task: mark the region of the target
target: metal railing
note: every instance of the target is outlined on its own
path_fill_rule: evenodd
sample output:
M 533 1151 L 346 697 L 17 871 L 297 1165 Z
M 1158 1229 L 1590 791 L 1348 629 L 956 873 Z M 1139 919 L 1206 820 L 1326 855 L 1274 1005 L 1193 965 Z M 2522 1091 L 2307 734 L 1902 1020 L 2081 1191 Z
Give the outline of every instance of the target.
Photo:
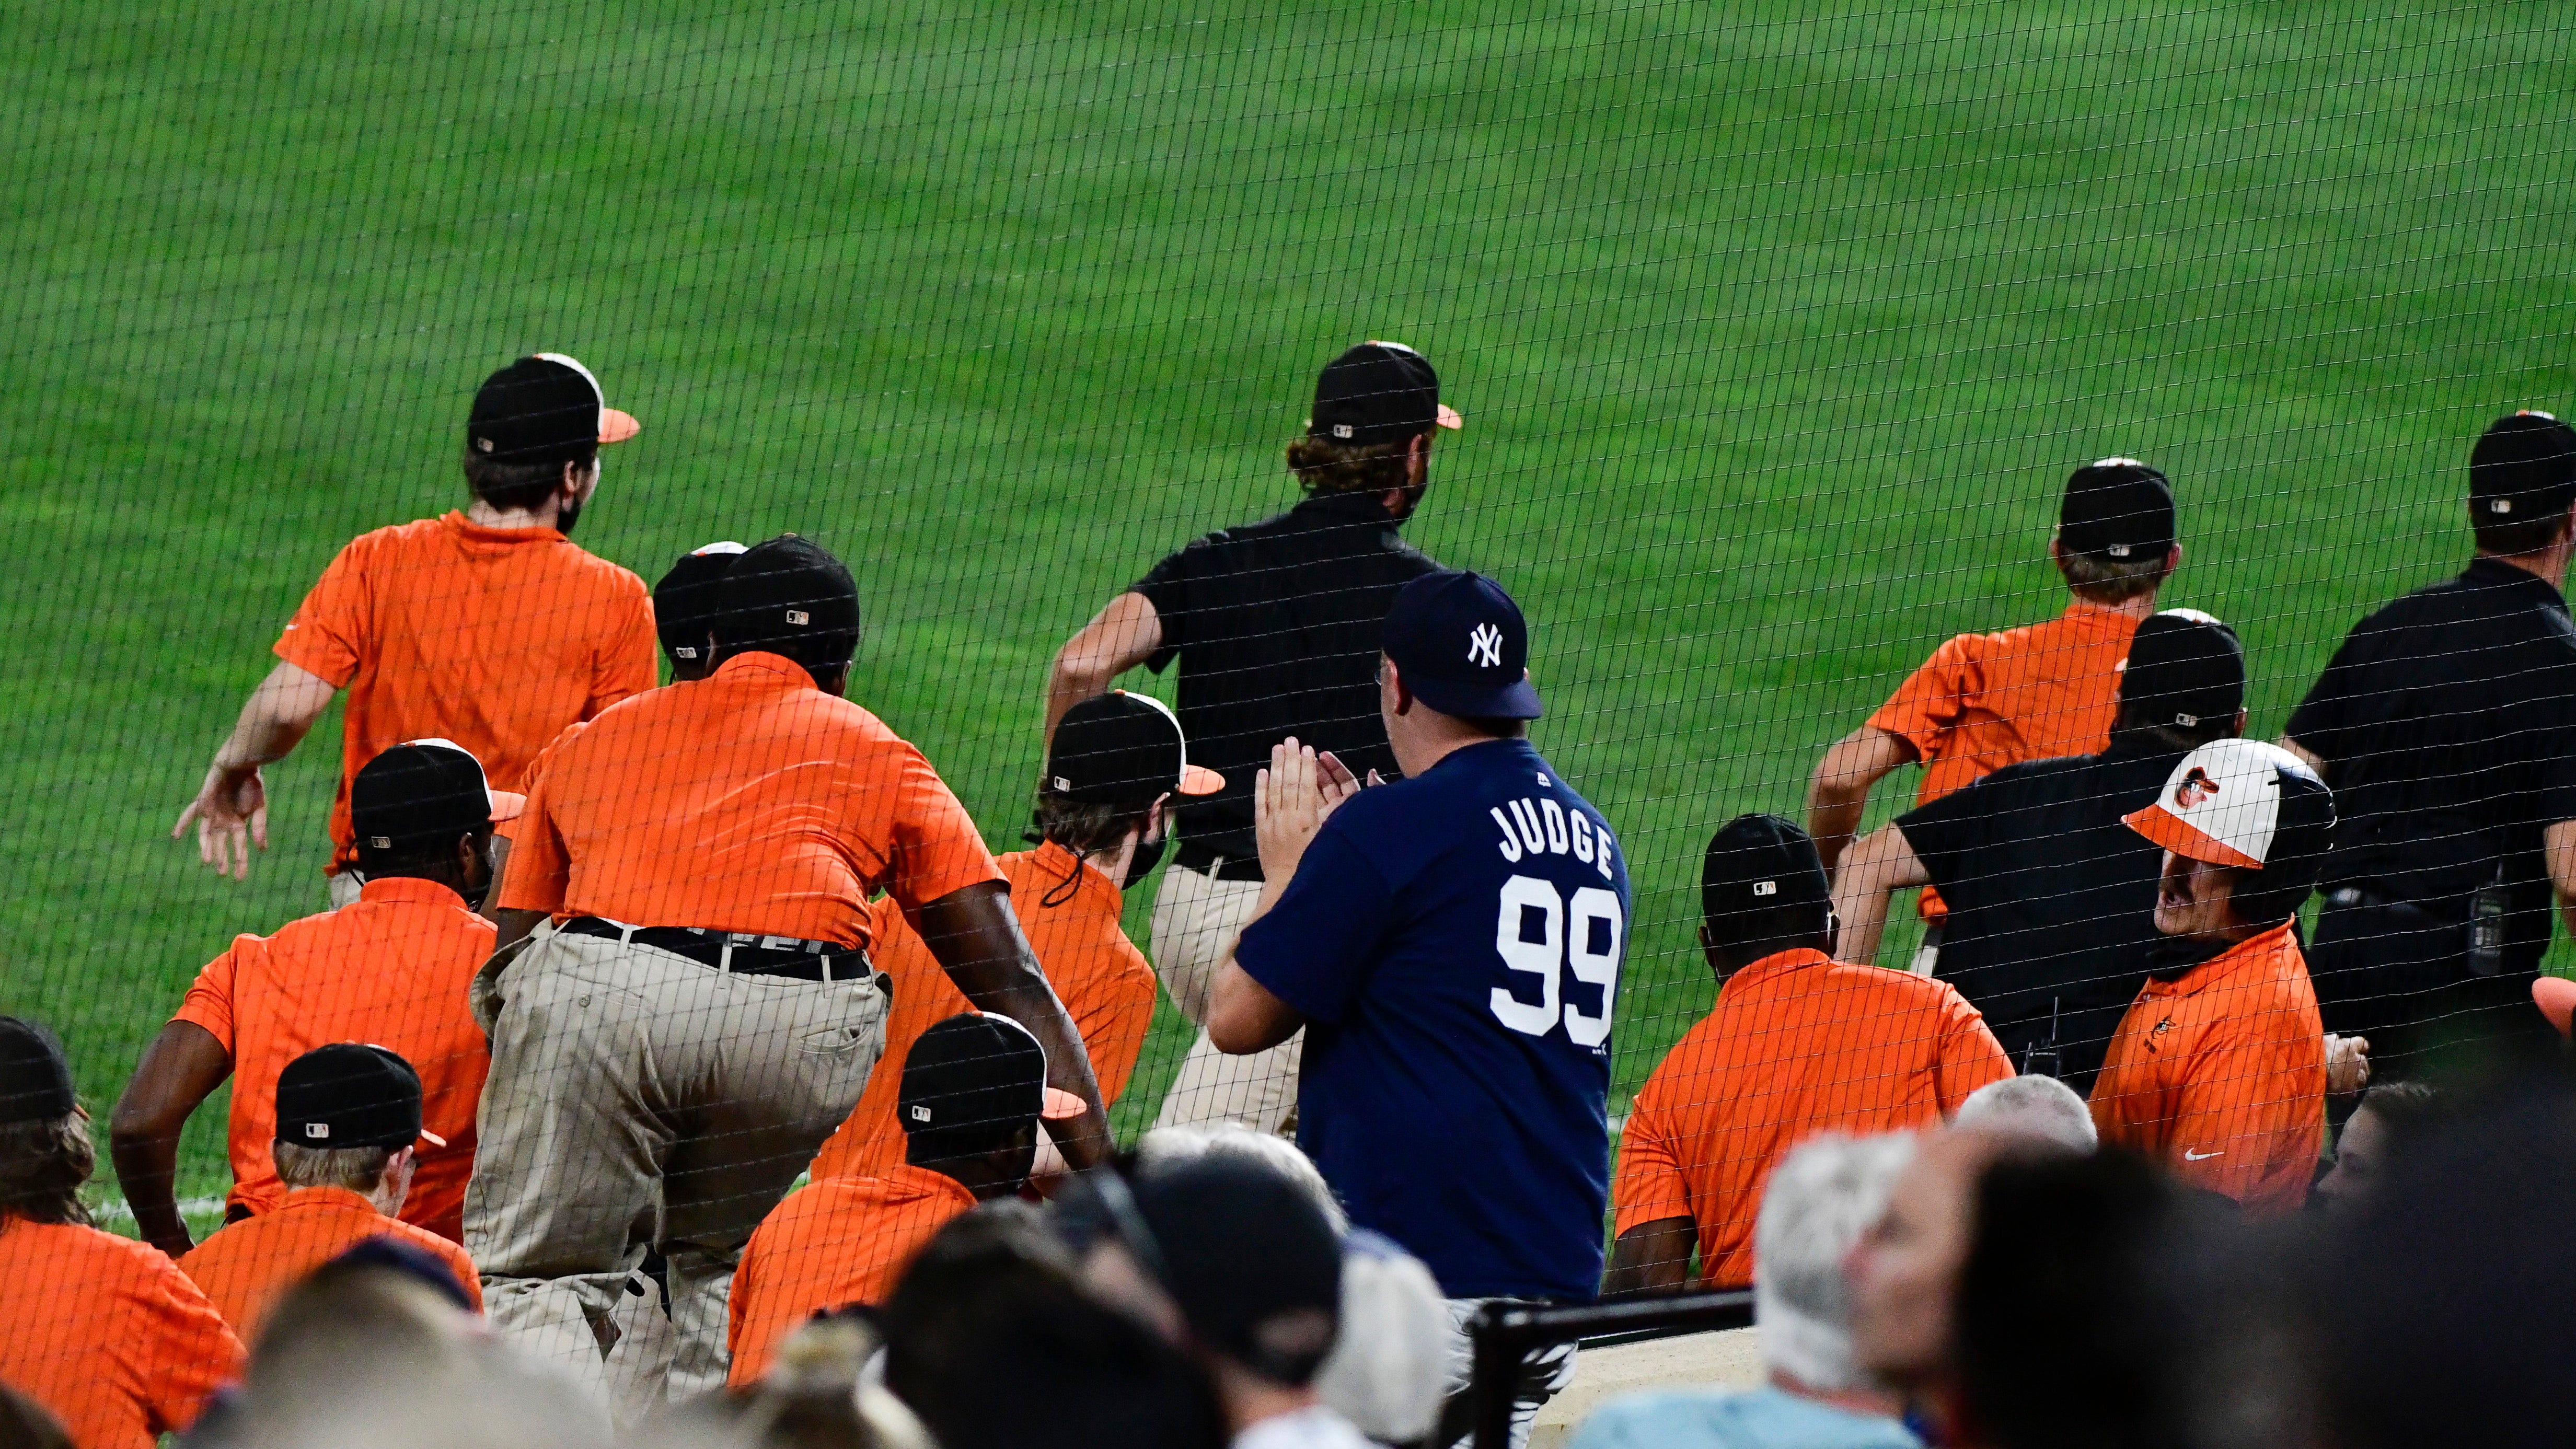
M 1469 1390 L 1474 1449 L 1508 1449 L 1522 1362 L 1534 1351 L 1571 1340 L 1596 1346 L 1751 1326 L 1755 1296 L 1748 1290 L 1653 1295 L 1585 1305 L 1492 1302 L 1481 1307 L 1468 1325 L 1473 1355 Z

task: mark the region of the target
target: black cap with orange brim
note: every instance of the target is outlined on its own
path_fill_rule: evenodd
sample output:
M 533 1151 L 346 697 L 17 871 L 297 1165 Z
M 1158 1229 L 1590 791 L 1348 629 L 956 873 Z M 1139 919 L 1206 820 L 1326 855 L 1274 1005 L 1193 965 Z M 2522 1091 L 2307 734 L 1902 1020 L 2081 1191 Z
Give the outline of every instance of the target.
M 596 447 L 624 442 L 640 433 L 640 424 L 631 414 L 607 406 L 599 383 L 587 367 L 565 353 L 543 353 L 522 358 L 488 376 L 478 391 L 469 414 L 467 447 L 472 454 L 502 462 L 539 463 L 560 459 L 571 460 Z
M 1142 806 L 1167 793 L 1201 797 L 1219 792 L 1225 783 L 1217 772 L 1188 763 L 1185 736 L 1170 707 L 1149 696 L 1117 690 L 1074 704 L 1057 726 L 1046 769 L 1045 786 L 1051 793 L 1087 803 Z

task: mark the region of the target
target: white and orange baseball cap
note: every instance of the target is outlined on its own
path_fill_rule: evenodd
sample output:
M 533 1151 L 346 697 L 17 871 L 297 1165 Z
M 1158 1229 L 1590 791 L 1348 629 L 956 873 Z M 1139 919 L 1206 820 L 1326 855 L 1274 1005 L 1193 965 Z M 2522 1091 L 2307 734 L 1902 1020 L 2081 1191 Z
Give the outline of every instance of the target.
M 2240 738 L 2226 738 L 2199 745 L 2177 764 L 2154 802 L 2123 817 L 2124 823 L 2168 852 L 2194 860 L 2265 873 L 2259 901 L 2267 908 L 2279 904 L 2275 898 L 2296 889 L 2288 908 L 2293 913 L 2314 884 L 2332 841 L 2337 816 L 2331 791 L 2307 764 L 2277 745 Z M 2238 890 L 2241 905 L 2249 892 Z

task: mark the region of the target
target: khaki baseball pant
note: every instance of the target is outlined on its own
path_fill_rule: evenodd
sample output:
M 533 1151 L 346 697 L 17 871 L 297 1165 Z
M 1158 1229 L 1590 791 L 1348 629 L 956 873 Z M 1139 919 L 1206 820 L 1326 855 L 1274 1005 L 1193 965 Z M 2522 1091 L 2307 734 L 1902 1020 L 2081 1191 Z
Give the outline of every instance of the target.
M 493 1060 L 478 1113 L 479 1151 L 466 1202 L 466 1245 L 482 1274 L 489 1321 L 521 1347 L 570 1372 L 625 1422 L 639 1406 L 614 1403 L 607 1364 L 627 1286 L 648 1244 L 659 1243 L 669 1265 L 672 1344 L 665 1393 L 675 1399 L 722 1386 L 726 1372 L 727 1303 L 731 1277 L 747 1239 L 856 1103 L 882 1050 L 888 1000 L 879 978 L 823 982 L 727 973 L 651 946 L 550 932 L 475 983 L 475 1013 L 490 1035 Z M 622 1367 L 615 1378 L 648 1396 L 652 1374 Z
M 1204 1028 L 1218 972 L 1258 904 L 1262 883 L 1227 881 L 1173 864 L 1164 874 L 1152 915 L 1153 962 L 1177 1009 L 1195 1025 Z M 1159 1110 L 1156 1126 L 1196 1126 L 1231 1121 L 1275 1133 L 1288 1123 L 1296 1105 L 1302 1034 L 1261 1053 L 1236 1058 L 1217 1051 L 1200 1030 Z

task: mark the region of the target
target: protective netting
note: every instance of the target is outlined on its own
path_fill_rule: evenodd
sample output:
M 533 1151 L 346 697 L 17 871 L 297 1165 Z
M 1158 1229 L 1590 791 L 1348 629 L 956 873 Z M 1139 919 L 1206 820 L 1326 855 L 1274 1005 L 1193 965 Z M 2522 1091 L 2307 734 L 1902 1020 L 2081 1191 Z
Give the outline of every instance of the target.
M 500 543 L 430 543 L 315 589 L 352 538 L 469 505 L 458 463 L 478 382 L 523 354 L 573 354 L 643 431 L 609 450 L 572 542 L 652 584 L 691 548 L 800 533 L 847 563 L 865 624 L 845 692 L 920 754 L 1011 872 L 1020 923 L 1114 1085 L 1107 1118 L 1124 1144 L 1161 1120 L 1299 1127 L 1293 1066 L 1243 1087 L 1194 1023 L 1261 880 L 1188 848 L 1119 901 L 1093 882 L 1084 919 L 1039 929 L 1026 900 L 1091 879 L 1024 841 L 1055 707 L 1103 685 L 1058 657 L 1087 619 L 1142 586 L 1176 655 L 1114 681 L 1187 707 L 1190 671 L 1232 679 L 1238 728 L 1299 689 L 1297 630 L 1372 629 L 1395 585 L 1267 555 L 1181 588 L 1164 560 L 1199 536 L 1289 511 L 1319 368 L 1363 338 L 1418 348 L 1466 425 L 1350 498 L 1402 497 L 1401 542 L 1502 584 L 1527 617 L 1535 748 L 1618 842 L 1622 886 L 1534 795 L 1522 836 L 1567 879 L 1517 901 L 1547 962 L 1475 958 L 1503 1026 L 1572 1055 L 1607 1048 L 1609 1168 L 1652 1196 L 1617 1225 L 1682 1224 L 1656 1251 L 1703 1254 L 1749 1232 L 1760 1173 L 1807 1127 L 1929 1121 L 1985 1077 L 1921 1041 L 1962 1026 L 1874 977 L 1766 1007 L 1665 1081 L 1653 1172 L 1619 1144 L 1640 1088 L 1718 997 L 1701 943 L 1703 847 L 1740 813 L 1832 824 L 1834 789 L 1866 795 L 1852 840 L 2005 762 L 2103 749 L 2142 599 L 2074 601 L 2049 551 L 2070 472 L 2121 455 L 2169 478 L 2181 559 L 2152 605 L 2214 614 L 2241 638 L 2246 739 L 2277 740 L 2357 621 L 2468 562 L 2469 448 L 2500 414 L 2571 407 L 2566 21 L 2547 6 L 2466 6 L 2404 15 L 2256 5 L 1017 7 L 194 4 L 17 7 L 0 20 L 10 287 L 0 305 L 7 789 L 0 1007 L 57 1031 L 99 1130 L 101 1224 L 136 1233 L 108 1162 L 108 1112 L 209 961 L 325 906 L 343 706 L 265 773 L 270 847 L 237 884 L 167 837 L 276 647 L 324 685 L 373 689 L 376 737 L 507 736 L 492 784 L 526 792 L 539 747 L 643 685 L 650 630 L 631 584 L 496 584 Z M 983 868 L 909 775 L 836 734 L 832 844 L 877 903 L 835 915 L 718 795 L 759 788 L 819 726 L 671 717 L 592 757 L 557 817 L 572 894 L 523 898 L 562 917 L 686 898 L 697 917 L 624 921 L 859 943 L 935 995 L 947 975 L 918 908 Z M 2329 783 L 2376 750 L 2436 761 L 2372 805 L 2384 856 L 2346 904 L 2409 945 L 2357 994 L 2406 1027 L 2421 972 L 2466 971 L 2474 890 L 2513 886 L 2511 959 L 2477 1010 L 2522 1012 L 2531 969 L 2565 962 L 2539 846 L 2576 748 L 2548 638 L 2481 665 L 2504 604 L 2428 623 L 2399 655 L 2455 661 L 2407 735 L 2386 703 L 2431 673 L 2353 676 L 2310 741 Z M 532 1032 L 512 1080 L 558 1135 L 508 1190 L 669 1256 L 682 1337 L 690 1272 L 721 1276 L 740 1234 L 649 1228 L 661 1188 L 561 1176 L 646 1088 L 616 1075 L 675 1029 L 724 1062 L 656 1121 L 710 1196 L 760 1217 L 867 1081 L 878 1012 L 730 1005 L 665 952 L 674 994 L 616 990 L 628 942 L 558 936 L 630 1018 Z M 226 1066 L 283 1068 L 283 1039 L 368 1040 L 391 987 L 334 987 L 338 970 L 431 971 L 381 941 L 197 1011 Z M 2015 958 L 2116 996 L 2046 1044 L 1998 1030 L 1997 1066 L 2070 1045 L 2097 1065 L 2144 966 L 2030 943 Z M 224 1085 L 185 1119 L 170 1196 L 202 1239 L 236 1189 Z M 2262 1128 L 2291 1145 L 2238 1195 L 2295 1201 L 2327 1143 L 2324 1104 L 2259 1088 Z M 1186 632 L 1229 589 L 1289 600 L 1267 640 Z M 1874 961 L 1905 968 L 1926 943 L 1911 883 L 1892 887 Z M 1370 648 L 1314 724 L 1372 740 Z M 481 1038 L 422 1071 L 470 1123 Z M 838 1080 L 802 1059 L 736 1077 L 742 1055 L 828 1052 L 866 1037 Z M 1966 649 L 1953 636 L 2045 624 L 2070 610 L 2109 621 Z M 2401 839 L 2434 840 L 2447 875 L 2415 891 Z M 1725 1053 L 1784 1031 L 1816 1048 L 1746 1065 Z M 706 1141 L 760 1166 L 742 1185 L 686 1154 Z M 422 1179 L 463 1215 L 470 1155 Z M 2151 805 L 2194 734 L 2124 789 Z M 2455 807 L 2431 799 L 2456 759 L 2485 772 Z M 235 1156 L 265 1154 L 270 1120 L 234 1116 Z M 1325 940 L 1364 1000 L 1374 957 Z M 460 937 L 434 969 L 470 977 L 483 948 Z M 1846 736 L 1861 774 L 1814 782 Z M 1985 873 L 1986 899 L 2058 893 Z M 869 1109 L 895 1130 L 891 1055 Z

